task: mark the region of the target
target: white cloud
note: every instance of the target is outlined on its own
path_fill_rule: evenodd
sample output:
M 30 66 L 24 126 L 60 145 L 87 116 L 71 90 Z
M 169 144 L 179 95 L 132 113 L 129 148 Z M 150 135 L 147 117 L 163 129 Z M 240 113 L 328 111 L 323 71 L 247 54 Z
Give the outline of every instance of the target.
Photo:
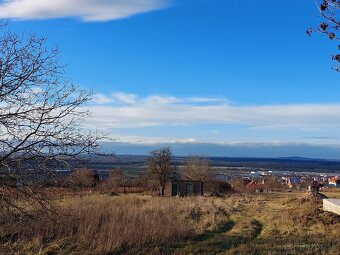
M 210 103 L 217 102 L 226 101 L 222 98 L 210 97 L 209 98 L 199 97 L 194 97 L 187 99 L 192 102 L 203 103 Z
M 142 145 L 151 145 L 186 144 L 195 144 L 208 145 L 231 146 L 236 146 L 255 147 L 260 146 L 264 147 L 269 146 L 273 147 L 274 146 L 297 145 L 302 145 L 307 143 L 299 142 L 290 142 L 278 140 L 271 140 L 259 142 L 237 141 L 211 141 L 205 140 L 189 137 L 179 138 L 177 137 L 173 138 L 158 136 L 147 136 L 133 135 L 116 134 L 109 137 L 115 143 L 139 144 Z M 331 146 L 338 146 L 336 145 L 328 145 Z M 111 142 L 109 140 L 105 142 Z
M 209 132 L 213 135 L 219 135 L 219 131 L 217 130 L 212 130 Z
M 180 103 L 181 101 L 181 100 L 175 97 L 169 96 L 153 95 L 148 97 L 147 97 L 145 101 L 146 104 L 154 105 L 156 104 L 160 105 L 164 105 Z
M 113 101 L 113 99 L 102 94 L 96 94 L 95 96 L 94 94 L 93 102 L 97 104 L 105 104 L 112 103 Z
M 175 125 L 216 124 L 237 125 L 241 125 L 258 128 L 264 127 L 269 128 L 273 127 L 275 128 L 280 127 L 286 129 L 294 127 L 301 129 L 307 129 L 311 130 L 324 127 L 340 127 L 340 104 L 311 104 L 277 105 L 237 106 L 230 104 L 227 100 L 221 99 L 218 101 L 212 98 L 200 98 L 200 100 L 193 98 L 181 98 L 168 96 L 154 95 L 141 98 L 133 94 L 117 93 L 112 96 L 113 100 L 118 99 L 120 104 L 98 105 L 93 105 L 88 107 L 94 116 L 85 124 L 89 127 L 118 128 L 128 128 Z
M 163 8 L 168 5 L 168 0 L 4 0 L 0 5 L 0 18 L 5 19 L 17 19 L 21 20 L 32 19 L 44 19 L 55 18 L 74 17 L 86 21 L 103 21 L 120 19 L 147 12 Z
M 197 139 L 191 138 L 175 138 L 171 139 L 171 138 L 155 136 L 151 137 L 147 136 L 119 135 L 115 135 L 113 138 L 115 142 L 119 143 L 119 142 L 123 143 L 136 144 L 150 145 L 163 144 L 181 144 L 194 143 L 198 143 Z
M 115 102 L 117 103 L 121 103 L 130 104 L 136 103 L 137 97 L 136 95 L 132 94 L 125 93 L 121 92 L 116 93 L 112 94 L 112 98 L 113 97 Z

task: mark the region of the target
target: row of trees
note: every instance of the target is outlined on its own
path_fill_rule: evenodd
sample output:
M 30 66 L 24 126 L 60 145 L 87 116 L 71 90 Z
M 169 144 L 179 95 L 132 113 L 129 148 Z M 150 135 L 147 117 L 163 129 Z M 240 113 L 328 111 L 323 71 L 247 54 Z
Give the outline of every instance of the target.
M 166 183 L 172 178 L 176 178 L 179 174 L 183 179 L 189 180 L 202 181 L 205 185 L 205 189 L 213 193 L 217 193 L 231 190 L 231 186 L 226 182 L 222 181 L 218 181 L 214 175 L 214 172 L 211 166 L 211 161 L 208 157 L 204 157 L 195 155 L 189 156 L 186 160 L 184 165 L 180 167 L 176 167 L 173 162 L 173 155 L 171 152 L 170 148 L 164 148 L 150 152 L 150 157 L 147 162 L 147 177 L 149 185 L 153 186 L 155 190 L 157 188 L 159 193 L 162 197 L 164 195 Z
M 163 148 L 151 152 L 147 162 L 147 171 L 138 177 L 133 177 L 129 176 L 120 169 L 114 169 L 110 171 L 108 176 L 104 181 L 100 181 L 98 174 L 94 171 L 86 169 L 78 169 L 72 172 L 70 176 L 65 179 L 60 186 L 68 187 L 74 190 L 83 190 L 95 188 L 98 191 L 109 193 L 116 192 L 127 192 L 127 190 L 138 192 L 145 191 L 151 191 L 156 192 L 163 197 L 165 189 L 167 183 L 172 180 L 178 178 L 186 180 L 201 181 L 205 184 L 205 191 L 216 194 L 232 191 L 239 192 L 253 192 L 258 190 L 273 191 L 285 190 L 286 186 L 278 176 L 268 176 L 258 181 L 254 181 L 240 177 L 236 177 L 229 181 L 217 180 L 215 172 L 211 166 L 212 162 L 209 158 L 196 155 L 187 157 L 184 163 L 177 167 L 174 161 L 174 156 L 169 148 Z
M 206 190 L 212 193 L 221 193 L 232 190 L 234 191 L 247 192 L 251 191 L 247 187 L 248 182 L 247 182 L 241 177 L 235 178 L 230 182 L 219 180 L 216 178 L 215 173 L 211 166 L 211 160 L 207 157 L 203 157 L 195 155 L 188 157 L 182 167 L 177 167 L 172 163 L 173 156 L 169 148 L 165 148 L 151 152 L 148 162 L 148 166 L 147 177 L 149 182 L 153 182 L 158 189 L 159 187 L 159 194 L 163 196 L 166 183 L 168 181 L 172 178 L 174 173 L 181 175 L 183 179 L 189 180 L 202 181 L 205 185 Z M 262 184 L 254 188 L 264 190 L 283 190 L 286 188 L 280 179 L 274 176 L 267 176 L 262 180 Z
M 177 173 L 187 180 L 199 180 L 208 183 L 214 180 L 210 159 L 198 156 L 189 156 L 184 165 L 185 166 L 177 167 L 173 161 L 173 155 L 170 148 L 163 148 L 151 152 L 146 164 L 147 164 L 147 171 L 139 177 L 131 178 L 120 169 L 114 169 L 110 171 L 106 180 L 101 182 L 100 183 L 98 174 L 94 171 L 84 168 L 75 170 L 66 178 L 60 183 L 60 186 L 68 187 L 75 190 L 79 190 L 97 187 L 103 190 L 107 190 L 121 188 L 125 189 L 126 187 L 137 186 L 143 187 L 145 189 L 158 190 L 160 195 L 164 195 L 166 183 Z

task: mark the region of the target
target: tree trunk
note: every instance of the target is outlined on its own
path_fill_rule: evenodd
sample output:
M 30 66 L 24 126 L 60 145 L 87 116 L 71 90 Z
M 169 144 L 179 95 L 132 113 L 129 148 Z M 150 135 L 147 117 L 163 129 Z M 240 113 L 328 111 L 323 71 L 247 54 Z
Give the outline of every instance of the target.
M 164 196 L 165 185 L 163 184 L 161 187 L 161 196 Z

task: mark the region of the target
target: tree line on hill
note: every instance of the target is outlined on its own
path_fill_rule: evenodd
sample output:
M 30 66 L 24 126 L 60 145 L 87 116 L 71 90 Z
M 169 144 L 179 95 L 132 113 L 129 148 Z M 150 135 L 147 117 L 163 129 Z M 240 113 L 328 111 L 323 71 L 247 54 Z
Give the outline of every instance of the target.
M 96 189 L 103 192 L 117 191 L 117 190 L 125 193 L 132 190 L 139 191 L 145 191 L 163 196 L 166 184 L 171 181 L 174 175 L 179 175 L 186 180 L 199 181 L 204 182 L 206 191 L 213 193 L 230 191 L 231 187 L 229 183 L 217 179 L 211 166 L 211 161 L 206 157 L 195 155 L 189 156 L 186 160 L 183 166 L 176 166 L 173 160 L 173 155 L 170 148 L 161 148 L 161 149 L 150 152 L 150 155 L 146 162 L 147 167 L 145 173 L 137 177 L 132 177 L 127 174 L 121 169 L 113 169 L 109 171 L 108 177 L 101 181 L 97 172 L 92 170 L 84 168 L 76 169 L 67 177 L 62 179 L 61 181 L 57 181 L 55 186 L 66 187 L 76 191 L 95 188 Z
M 146 162 L 147 167 L 145 173 L 137 177 L 131 177 L 121 169 L 112 169 L 105 180 L 100 180 L 99 176 L 95 171 L 84 168 L 74 170 L 68 177 L 59 182 L 56 186 L 68 188 L 75 191 L 95 190 L 102 193 L 110 194 L 136 192 L 142 192 L 161 196 L 165 196 L 165 189 L 167 184 L 177 178 L 188 181 L 199 181 L 203 183 L 205 194 L 216 195 L 221 195 L 230 192 L 246 192 L 283 190 L 287 189 L 278 176 L 267 176 L 261 181 L 250 180 L 239 177 L 233 179 L 229 181 L 218 179 L 213 168 L 211 166 L 211 160 L 207 157 L 196 155 L 189 155 L 182 166 L 177 166 L 173 161 L 174 156 L 169 148 L 163 148 L 151 152 Z

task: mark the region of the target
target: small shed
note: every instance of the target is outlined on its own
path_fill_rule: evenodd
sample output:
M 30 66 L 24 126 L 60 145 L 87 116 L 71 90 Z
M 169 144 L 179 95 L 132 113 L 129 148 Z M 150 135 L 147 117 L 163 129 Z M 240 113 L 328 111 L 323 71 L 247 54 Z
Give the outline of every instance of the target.
M 203 195 L 204 189 L 204 184 L 202 181 L 186 180 L 172 180 L 171 183 L 171 196 L 199 196 Z

